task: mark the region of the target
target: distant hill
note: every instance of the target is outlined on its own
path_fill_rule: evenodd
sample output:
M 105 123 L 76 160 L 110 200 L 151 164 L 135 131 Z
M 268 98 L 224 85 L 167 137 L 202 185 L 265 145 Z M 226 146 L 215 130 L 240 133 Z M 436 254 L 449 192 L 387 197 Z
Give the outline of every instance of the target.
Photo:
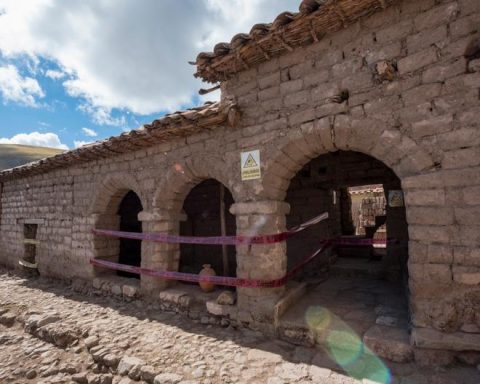
M 64 152 L 62 149 L 40 147 L 34 146 L 22 145 L 0 144 L 0 171 L 19 166 L 26 163 L 38 160 Z

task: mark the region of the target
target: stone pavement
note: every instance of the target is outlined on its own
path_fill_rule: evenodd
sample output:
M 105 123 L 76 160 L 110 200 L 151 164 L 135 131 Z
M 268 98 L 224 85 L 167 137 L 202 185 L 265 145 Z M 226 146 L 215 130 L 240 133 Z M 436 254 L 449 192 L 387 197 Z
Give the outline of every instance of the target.
M 164 384 L 266 383 L 271 384 L 298 383 L 372 383 L 366 379 L 371 371 L 366 363 L 361 370 L 355 370 L 356 379 L 350 377 L 347 371 L 354 372 L 347 366 L 345 371 L 338 366 L 320 349 L 301 347 L 269 338 L 250 330 L 202 324 L 202 320 L 192 320 L 181 315 L 160 311 L 158 305 L 139 301 L 123 301 L 92 291 L 78 293 L 61 282 L 37 278 L 28 280 L 0 270 L 0 383 L 51 383 L 126 384 L 134 382 Z M 457 366 L 446 369 L 423 368 L 412 364 L 388 364 L 384 368 L 384 383 L 480 384 L 480 372 L 471 367 Z

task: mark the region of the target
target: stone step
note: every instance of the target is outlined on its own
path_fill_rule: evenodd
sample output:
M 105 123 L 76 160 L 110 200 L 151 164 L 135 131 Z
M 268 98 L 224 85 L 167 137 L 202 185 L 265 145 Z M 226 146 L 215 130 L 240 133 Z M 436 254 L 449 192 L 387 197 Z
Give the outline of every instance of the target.
M 373 278 L 378 279 L 384 277 L 385 273 L 384 267 L 381 262 L 374 261 L 370 261 L 365 259 L 353 258 L 338 258 L 335 264 L 330 267 L 330 275 L 336 276 L 351 277 L 360 277 Z
M 373 352 L 378 356 L 394 362 L 403 363 L 413 361 L 414 357 L 414 351 L 410 341 L 410 336 L 406 328 L 393 327 L 380 325 L 375 325 L 366 332 L 363 338 L 364 344 Z

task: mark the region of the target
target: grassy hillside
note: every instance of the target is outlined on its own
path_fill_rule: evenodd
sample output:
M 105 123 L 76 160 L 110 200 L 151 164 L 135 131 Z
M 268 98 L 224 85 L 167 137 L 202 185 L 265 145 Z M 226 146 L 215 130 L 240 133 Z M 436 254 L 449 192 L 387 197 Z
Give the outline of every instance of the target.
M 20 145 L 0 144 L 0 171 L 11 168 L 33 161 L 48 157 L 63 152 L 63 150 L 52 148 L 39 147 L 35 146 Z

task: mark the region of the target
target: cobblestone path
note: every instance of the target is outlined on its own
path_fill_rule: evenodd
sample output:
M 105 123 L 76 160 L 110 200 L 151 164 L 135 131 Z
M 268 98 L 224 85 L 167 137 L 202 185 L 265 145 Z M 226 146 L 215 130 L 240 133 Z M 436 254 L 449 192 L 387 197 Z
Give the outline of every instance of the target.
M 353 379 L 332 362 L 325 352 L 320 349 L 300 347 L 266 337 L 259 333 L 243 329 L 206 325 L 177 314 L 161 312 L 156 305 L 137 301 L 127 302 L 99 295 L 95 292 L 78 293 L 60 282 L 37 278 L 27 280 L 0 270 L 0 383 L 72 383 L 105 384 L 116 383 L 127 384 L 136 382 L 162 384 L 266 383 L 271 384 L 298 383 L 372 383 L 364 378 Z M 388 364 L 392 383 L 473 384 L 480 383 L 480 373 L 473 367 L 454 367 L 447 369 L 424 369 L 411 364 Z

